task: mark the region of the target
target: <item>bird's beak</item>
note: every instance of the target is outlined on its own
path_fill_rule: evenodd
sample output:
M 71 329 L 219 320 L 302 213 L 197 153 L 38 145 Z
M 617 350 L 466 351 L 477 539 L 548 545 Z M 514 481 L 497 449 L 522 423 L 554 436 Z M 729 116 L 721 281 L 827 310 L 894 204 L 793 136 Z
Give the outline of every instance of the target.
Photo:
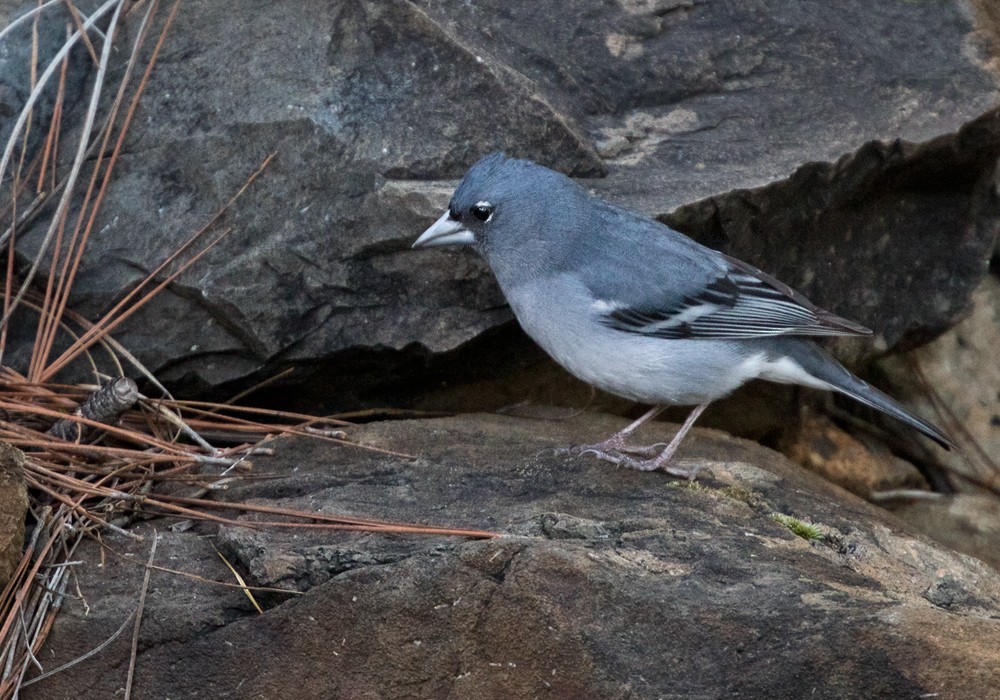
M 417 239 L 412 246 L 413 248 L 454 245 L 469 245 L 475 243 L 475 238 L 472 232 L 465 228 L 460 221 L 451 218 L 449 212 L 446 212 Z

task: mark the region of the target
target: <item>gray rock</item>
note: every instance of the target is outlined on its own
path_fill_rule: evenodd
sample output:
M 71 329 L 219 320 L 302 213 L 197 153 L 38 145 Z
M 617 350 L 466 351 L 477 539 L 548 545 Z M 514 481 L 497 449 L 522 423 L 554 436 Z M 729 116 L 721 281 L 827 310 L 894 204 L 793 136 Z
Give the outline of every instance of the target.
M 958 130 L 999 103 L 995 81 L 984 67 L 989 56 L 963 3 L 797 3 L 573 2 L 558 8 L 532 2 L 470 4 L 456 0 L 245 3 L 237 13 L 203 0 L 186 2 L 172 28 L 99 218 L 71 303 L 89 317 L 100 313 L 225 204 L 269 153 L 277 153 L 272 165 L 217 225 L 234 231 L 210 255 L 119 331 L 119 339 L 165 381 L 202 388 L 266 377 L 289 365 L 312 367 L 292 380 L 339 408 L 385 401 L 403 381 L 424 373 L 426 356 L 453 351 L 476 339 L 492 353 L 501 345 L 481 338 L 511 318 L 484 266 L 467 252 L 411 252 L 408 245 L 444 205 L 452 180 L 479 156 L 498 147 L 578 175 L 609 175 L 589 182 L 602 195 L 670 221 L 706 242 L 725 247 L 800 286 L 823 304 L 877 326 L 886 344 L 939 332 L 964 308 L 996 231 L 996 205 L 989 178 L 1000 147 L 995 114 Z M 498 356 L 470 364 L 468 353 L 450 356 L 453 377 L 499 366 Z M 527 344 L 514 335 L 509 353 L 518 358 Z M 22 251 L 29 254 L 37 230 L 22 239 Z M 929 143 L 923 146 L 894 145 L 898 138 Z
M 681 461 L 701 461 L 708 471 L 697 485 L 673 482 L 662 474 L 619 470 L 590 459 L 555 456 L 550 448 L 602 436 L 622 421 L 588 415 L 570 421 L 483 416 L 373 424 L 352 433 L 359 443 L 416 456 L 411 459 L 311 440 L 279 441 L 275 457 L 255 459 L 255 473 L 271 478 L 233 482 L 225 498 L 327 513 L 497 530 L 504 536 L 492 540 L 228 528 L 218 535 L 227 558 L 255 584 L 276 585 L 305 595 L 259 597 L 270 609 L 258 616 L 241 592 L 154 571 L 139 642 L 134 698 L 282 697 L 293 682 L 296 697 L 608 697 L 915 697 L 926 693 L 985 698 L 1000 680 L 1000 586 L 991 568 L 932 543 L 886 514 L 757 445 L 698 428 L 680 452 Z M 110 536 L 104 542 L 127 557 L 112 556 L 102 572 L 98 547 L 87 543 L 78 550 L 80 587 L 91 613 L 77 600 L 67 600 L 41 660 L 47 669 L 97 645 L 134 609 L 147 545 Z M 124 681 L 130 642 L 122 638 L 88 661 L 25 690 L 24 698 L 111 697 Z M 192 530 L 160 541 L 158 562 L 215 579 L 229 579 L 203 537 Z M 772 518 L 776 512 L 812 523 L 823 535 L 809 543 Z M 658 440 L 671 430 L 657 423 L 643 437 Z
M 1000 571 L 1000 503 L 995 495 L 975 495 L 959 493 L 954 495 L 926 494 L 921 498 L 901 497 L 885 504 L 892 512 L 928 537 L 946 546 L 982 560 Z
M 0 40 L 0 154 L 6 146 L 13 128 L 33 90 L 31 65 L 33 56 L 36 60 L 34 72 L 35 80 L 39 79 L 63 46 L 67 38 L 67 26 L 75 28 L 74 20 L 64 5 L 58 4 L 39 13 L 37 22 L 30 19 L 21 23 Z M 18 142 L 11 161 L 15 165 L 22 156 L 26 163 L 31 163 L 39 146 L 47 138 L 58 91 L 61 70 L 58 66 L 35 103 L 27 132 L 27 142 Z M 81 41 L 66 56 L 66 67 L 62 99 L 64 112 L 72 112 L 83 94 L 86 80 L 92 66 L 91 56 Z M 14 21 L 35 7 L 37 3 L 20 0 L 0 0 L 0 29 L 6 28 Z M 79 13 L 86 15 L 94 11 L 101 3 L 96 0 L 83 0 L 73 3 Z M 107 15 L 96 24 L 101 28 L 107 27 Z M 97 33 L 92 30 L 90 36 L 92 41 L 96 39 Z M 37 32 L 37 45 L 32 37 Z
M 458 177 L 483 153 L 505 148 L 518 153 L 537 154 L 537 158 L 576 176 L 598 176 L 606 173 L 591 144 L 539 95 L 533 82 L 502 62 L 484 60 L 464 32 L 451 33 L 408 0 L 346 0 L 335 12 L 327 56 L 333 79 L 325 110 L 316 115 L 320 123 L 348 143 L 353 158 L 369 162 L 384 176 L 399 179 Z

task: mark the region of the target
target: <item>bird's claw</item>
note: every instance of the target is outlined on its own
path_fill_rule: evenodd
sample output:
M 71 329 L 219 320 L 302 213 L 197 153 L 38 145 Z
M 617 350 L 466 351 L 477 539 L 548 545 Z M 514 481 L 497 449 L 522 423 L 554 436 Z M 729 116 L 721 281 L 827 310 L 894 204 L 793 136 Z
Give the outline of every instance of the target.
M 651 457 L 660 453 L 669 443 L 657 443 L 646 446 L 634 446 L 612 441 L 605 442 L 589 445 L 576 445 L 566 448 L 557 449 L 555 454 L 563 456 L 582 456 L 587 454 L 604 455 L 605 461 L 614 461 L 618 459 L 626 458 L 626 454 L 640 455 Z
M 610 462 L 616 464 L 620 464 L 626 457 L 620 453 L 607 452 L 597 448 L 597 446 L 579 446 L 579 451 L 575 452 L 573 456 L 582 456 L 591 454 L 601 460 Z
M 648 459 L 639 459 L 625 452 L 631 452 L 637 454 L 655 454 L 658 447 L 668 448 L 666 443 L 637 448 L 627 448 L 620 450 L 611 450 L 603 449 L 601 445 L 576 446 L 562 450 L 562 453 L 577 456 L 593 455 L 600 460 L 612 463 L 620 467 L 644 471 L 661 470 L 672 476 L 689 480 L 694 480 L 701 468 L 699 464 L 688 469 L 670 464 L 672 455 L 664 456 L 663 451 Z
M 656 459 L 639 459 L 620 451 L 609 451 L 600 449 L 596 446 L 585 446 L 582 450 L 576 453 L 576 456 L 593 455 L 600 460 L 609 462 L 622 467 L 634 469 L 642 471 L 648 471 L 658 468 L 655 464 Z
M 685 479 L 689 481 L 694 481 L 701 469 L 701 465 L 696 465 L 688 469 L 671 466 L 668 464 L 661 467 L 666 473 L 676 477 Z

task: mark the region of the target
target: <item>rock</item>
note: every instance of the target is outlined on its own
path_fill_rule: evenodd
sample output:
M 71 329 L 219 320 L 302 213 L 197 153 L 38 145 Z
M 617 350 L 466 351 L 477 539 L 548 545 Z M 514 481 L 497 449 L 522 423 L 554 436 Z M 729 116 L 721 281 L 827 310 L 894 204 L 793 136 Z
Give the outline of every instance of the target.
M 516 357 L 528 346 L 520 335 L 505 349 L 488 341 L 511 317 L 485 267 L 468 252 L 409 251 L 412 240 L 443 208 L 454 179 L 477 157 L 497 147 L 579 175 L 609 175 L 588 182 L 600 195 L 669 220 L 686 231 L 777 273 L 838 312 L 877 325 L 885 345 L 939 332 L 961 314 L 992 244 L 997 216 L 989 179 L 999 150 L 996 79 L 989 72 L 988 14 L 970 15 L 961 2 L 933 3 L 807 3 L 574 2 L 556 7 L 526 1 L 470 5 L 460 0 L 252 3 L 235 12 L 204 0 L 185 2 L 168 36 L 97 221 L 71 303 L 82 314 L 95 318 L 212 216 L 272 151 L 276 160 L 218 223 L 234 232 L 194 268 L 118 331 L 118 338 L 163 380 L 178 389 L 228 392 L 295 365 L 300 370 L 264 398 L 312 397 L 327 410 L 400 402 L 400 387 L 427 371 L 428 355 L 447 360 L 453 373 L 475 380 L 500 367 L 497 356 L 476 359 L 462 350 L 473 346 Z M 19 239 L 21 254 L 30 256 L 44 221 Z M 132 42 L 138 19 L 132 16 L 121 38 Z M 27 356 L 23 349 L 5 355 L 15 366 Z
M 927 536 L 946 546 L 982 560 L 1000 571 L 1000 503 L 995 495 L 956 494 L 949 496 L 938 494 L 927 494 L 922 497 L 902 494 L 896 499 L 879 501 L 897 516 Z
M 927 483 L 913 465 L 893 455 L 888 449 L 876 445 L 870 446 L 847 433 L 826 416 L 810 413 L 805 414 L 794 428 L 784 434 L 780 449 L 791 460 L 821 475 L 828 480 L 863 498 L 868 498 L 873 492 L 894 489 L 908 489 L 927 488 Z
M 1000 365 L 996 360 L 1000 337 L 1000 279 L 991 274 L 983 280 L 972 296 L 973 305 L 968 317 L 935 341 L 908 354 L 884 359 L 877 365 L 891 384 L 891 391 L 922 415 L 936 418 L 957 440 L 960 450 L 940 455 L 940 459 L 954 473 L 963 477 L 953 481 L 953 488 L 978 490 L 977 485 L 992 488 L 995 494 L 998 484 L 996 457 L 1000 454 Z
M 618 2 L 595 5 L 584 0 L 570 0 L 556 12 L 532 2 L 469 5 L 461 0 L 417 0 L 433 18 L 456 34 L 483 47 L 483 54 L 511 66 L 536 82 L 551 102 L 580 120 L 604 143 L 623 136 L 633 147 L 609 163 L 611 174 L 602 190 L 647 213 L 664 213 L 715 194 L 759 187 L 787 177 L 807 163 L 835 161 L 869 141 L 899 138 L 922 142 L 949 131 L 997 106 L 997 82 L 986 68 L 995 55 L 991 39 L 995 34 L 985 11 L 971 17 L 963 3 L 951 2 L 915 8 L 850 0 L 835 8 L 817 1 L 775 4 L 754 1 L 718 6 L 686 2 Z
M 531 80 L 501 62 L 487 61 L 465 42 L 465 35 L 450 33 L 408 0 L 345 0 L 334 12 L 327 56 L 333 74 L 332 91 L 324 103 L 329 110 L 313 115 L 351 147 L 352 158 L 372 163 L 385 177 L 400 179 L 458 177 L 483 153 L 506 148 L 518 153 L 539 154 L 538 158 L 568 173 L 584 177 L 605 175 L 606 171 L 590 142 L 540 96 Z
M 1000 76 L 1000 8 L 990 0 L 973 0 L 970 4 L 975 17 L 976 31 L 974 32 L 976 44 L 984 48 L 986 55 L 981 58 L 983 67 Z
M 142 523 L 131 530 L 142 540 L 117 536 L 105 542 L 110 547 L 102 553 L 92 540 L 82 544 L 86 563 L 80 566 L 81 587 L 71 591 L 83 595 L 71 605 L 63 605 L 56 619 L 58 641 L 47 643 L 37 657 L 48 671 L 62 663 L 94 649 L 110 639 L 108 647 L 90 661 L 74 668 L 89 670 L 87 675 L 65 671 L 26 688 L 21 695 L 43 698 L 51 691 L 62 697 L 107 697 L 124 688 L 134 624 L 133 616 L 137 608 L 152 538 L 159 537 L 154 565 L 168 569 L 151 571 L 142 622 L 141 649 L 167 647 L 208 634 L 235 620 L 255 613 L 245 594 L 231 587 L 236 582 L 208 539 L 191 529 L 186 533 L 172 532 L 163 521 Z M 88 674 L 90 669 L 100 669 L 95 677 Z M 113 636 L 124 625 L 123 633 Z M 144 691 L 156 693 L 151 686 Z
M 357 347 L 382 346 L 398 350 L 419 341 L 432 350 L 451 349 L 470 337 L 470 323 L 481 331 L 510 316 L 496 310 L 500 299 L 480 264 L 464 259 L 450 269 L 429 271 L 429 265 L 410 254 L 408 245 L 425 218 L 436 217 L 447 199 L 444 188 L 413 182 L 403 191 L 388 178 L 427 178 L 426 166 L 418 165 L 431 149 L 447 144 L 453 166 L 437 171 L 439 176 L 456 176 L 484 149 L 505 148 L 581 174 L 599 175 L 603 168 L 591 147 L 507 68 L 483 62 L 409 3 L 400 0 L 392 4 L 354 1 L 337 4 L 306 2 L 245 12 L 238 21 L 209 2 L 185 4 L 171 33 L 135 129 L 128 143 L 90 248 L 94 266 L 83 269 L 75 287 L 77 308 L 90 315 L 105 307 L 197 229 L 234 194 L 269 153 L 277 152 L 276 162 L 224 221 L 238 231 L 197 269 L 154 302 L 146 318 L 123 331 L 124 342 L 168 382 L 186 378 L 202 386 L 246 376 L 274 361 L 308 360 Z M 434 309 L 401 315 L 411 304 L 417 280 L 424 286 L 447 279 L 466 308 L 428 325 Z M 475 77 L 484 99 L 461 101 L 459 75 Z M 422 94 L 439 96 L 434 119 L 428 103 L 421 112 L 412 100 Z M 149 335 L 151 317 L 163 325 Z M 296 47 L 293 62 L 288 60 L 289 41 Z M 501 95 L 507 110 L 495 110 Z
M 987 272 L 989 256 L 1000 229 L 1000 184 L 996 167 L 1000 143 L 1000 113 L 997 109 L 963 127 L 956 133 L 917 145 L 898 141 L 890 144 L 870 143 L 834 164 L 810 164 L 784 181 L 756 190 L 707 200 L 665 218 L 679 228 L 761 267 L 803 292 L 814 302 L 876 330 L 876 341 L 854 338 L 837 344 L 849 356 L 871 358 L 878 350 L 898 344 L 914 346 L 940 333 L 967 313 L 970 295 Z M 704 224 L 692 229 L 687 222 L 692 216 Z
M 76 27 L 66 6 L 57 4 L 39 13 L 37 22 L 31 19 L 24 21 L 0 39 L 0 154 L 6 146 L 15 125 L 34 88 L 31 65 L 33 54 L 36 58 L 34 79 L 39 80 L 63 46 L 67 38 L 66 26 Z M 40 145 L 47 137 L 57 97 L 61 69 L 58 64 L 56 70 L 35 102 L 23 154 L 20 148 L 24 142 L 18 142 L 10 162 L 16 164 L 23 156 L 25 163 L 30 163 Z M 90 55 L 81 41 L 67 54 L 62 99 L 62 109 L 69 113 L 75 108 L 84 92 L 84 84 L 92 65 Z M 18 18 L 36 7 L 37 3 L 20 0 L 0 0 L 0 29 L 6 28 Z M 86 17 L 101 4 L 95 0 L 83 0 L 73 3 L 78 12 Z M 106 28 L 109 14 L 97 22 L 99 27 Z M 89 34 L 92 42 L 98 34 L 93 31 Z M 37 45 L 32 37 L 37 32 Z
M 24 542 L 25 520 L 28 508 L 27 490 L 24 478 L 24 455 L 7 442 L 0 442 L 0 587 L 6 586 L 21 559 Z
M 217 533 L 227 558 L 251 580 L 305 594 L 271 597 L 264 615 L 253 613 L 243 593 L 154 571 L 140 637 L 133 697 L 280 697 L 295 678 L 295 697 L 692 697 L 913 697 L 930 693 L 959 697 L 986 697 L 1000 679 L 1000 586 L 992 569 L 928 541 L 888 515 L 755 444 L 696 428 L 678 458 L 704 464 L 705 476 L 693 485 L 653 473 L 620 470 L 591 459 L 556 456 L 551 448 L 606 435 L 623 421 L 588 414 L 566 421 L 481 415 L 369 424 L 351 433 L 356 442 L 412 457 L 302 439 L 278 441 L 275 457 L 255 459 L 256 470 L 270 478 L 235 481 L 222 495 L 228 499 L 347 515 L 490 529 L 504 534 L 493 540 L 227 528 Z M 80 588 L 92 610 L 106 600 L 118 601 L 113 624 L 71 598 L 57 619 L 42 661 L 47 669 L 98 645 L 134 606 L 147 545 L 111 536 L 105 542 L 134 556 L 108 559 L 114 571 L 98 571 L 99 549 L 90 542 L 78 549 Z M 124 681 L 129 643 L 120 638 L 101 653 L 22 692 L 24 698 L 111 697 Z M 201 530 L 163 536 L 157 560 L 213 578 L 223 577 Z M 776 513 L 812 523 L 820 537 L 808 542 L 772 518 Z M 645 439 L 663 439 L 671 430 L 659 423 L 645 432 Z

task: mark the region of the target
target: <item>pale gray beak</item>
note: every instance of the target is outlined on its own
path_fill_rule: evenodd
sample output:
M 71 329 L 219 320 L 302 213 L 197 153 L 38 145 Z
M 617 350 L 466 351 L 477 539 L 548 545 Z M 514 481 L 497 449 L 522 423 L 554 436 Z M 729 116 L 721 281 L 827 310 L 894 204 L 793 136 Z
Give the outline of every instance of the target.
M 475 243 L 475 238 L 472 232 L 465 228 L 460 221 L 452 219 L 447 211 L 412 244 L 412 248 L 454 245 L 469 245 Z

